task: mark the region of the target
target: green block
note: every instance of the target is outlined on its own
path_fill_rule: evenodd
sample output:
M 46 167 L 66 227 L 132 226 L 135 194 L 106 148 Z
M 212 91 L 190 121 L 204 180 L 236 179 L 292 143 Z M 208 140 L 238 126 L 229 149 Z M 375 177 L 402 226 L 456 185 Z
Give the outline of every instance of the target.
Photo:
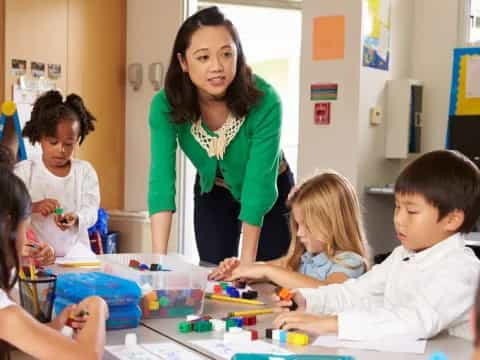
M 235 319 L 231 318 L 230 318 L 226 320 L 226 330 L 227 330 L 232 327 L 236 327 L 237 325 L 237 323 Z
M 219 283 L 219 284 L 222 288 L 224 290 L 229 286 L 228 283 L 222 282 Z
M 181 333 L 188 333 L 192 331 L 192 324 L 186 321 L 183 321 L 178 324 L 178 328 Z
M 200 320 L 202 321 L 198 321 L 194 322 L 194 331 L 197 332 L 205 332 L 212 331 L 213 327 L 212 323 L 210 321 L 206 320 Z
M 161 307 L 166 307 L 168 306 L 170 302 L 168 298 L 169 297 L 163 296 L 161 298 L 160 296 L 159 302 Z
M 194 309 L 191 307 L 177 307 L 173 308 L 169 308 L 168 311 L 168 317 L 183 317 L 194 313 Z

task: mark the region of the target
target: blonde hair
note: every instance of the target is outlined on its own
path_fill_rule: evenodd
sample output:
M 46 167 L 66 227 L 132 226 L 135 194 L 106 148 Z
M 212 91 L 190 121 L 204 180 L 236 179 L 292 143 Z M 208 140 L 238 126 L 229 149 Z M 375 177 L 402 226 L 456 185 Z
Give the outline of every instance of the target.
M 331 170 L 327 170 L 305 181 L 291 197 L 288 202 L 289 208 L 296 207 L 303 213 L 306 228 L 314 237 L 326 239 L 325 252 L 329 259 L 337 263 L 342 263 L 336 258 L 338 252 L 349 251 L 356 253 L 364 259 L 365 271 L 369 268 L 368 252 L 359 203 L 355 190 L 351 183 L 343 175 Z M 298 224 L 291 213 L 290 223 L 292 238 L 288 253 L 284 259 L 288 268 L 297 271 L 302 254 L 306 251 L 305 247 L 297 237 Z

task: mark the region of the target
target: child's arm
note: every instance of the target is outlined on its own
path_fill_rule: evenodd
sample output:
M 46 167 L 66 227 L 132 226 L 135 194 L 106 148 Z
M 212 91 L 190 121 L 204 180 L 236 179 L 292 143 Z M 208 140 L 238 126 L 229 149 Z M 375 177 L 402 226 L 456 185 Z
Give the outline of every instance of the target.
M 287 269 L 283 267 L 269 264 L 267 263 L 262 264 L 256 263 L 257 264 L 245 265 L 239 265 L 232 271 L 232 275 L 227 280 L 232 281 L 240 279 L 253 280 L 263 280 L 270 281 L 282 287 L 289 288 L 314 288 L 325 285 L 337 283 L 342 283 L 350 278 L 344 273 L 334 273 L 327 277 L 327 279 L 323 281 L 311 276 L 305 275 L 293 270 Z
M 88 306 L 89 315 L 83 329 L 78 332 L 77 336 L 73 339 L 66 337 L 56 330 L 37 321 L 22 309 L 18 306 L 10 306 L 0 310 L 0 338 L 5 341 L 17 347 L 22 351 L 31 355 L 39 359 L 47 359 L 66 358 L 74 360 L 80 360 L 101 359 L 103 354 L 103 350 L 105 343 L 105 322 L 108 316 L 108 309 L 106 303 L 100 298 L 96 297 L 92 297 L 87 299 L 78 306 Z

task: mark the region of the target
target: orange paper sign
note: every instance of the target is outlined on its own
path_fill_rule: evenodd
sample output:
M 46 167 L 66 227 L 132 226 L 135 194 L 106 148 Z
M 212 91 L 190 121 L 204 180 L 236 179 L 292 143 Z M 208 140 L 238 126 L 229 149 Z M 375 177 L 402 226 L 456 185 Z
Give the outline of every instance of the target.
M 345 40 L 345 20 L 344 16 L 321 16 L 313 19 L 313 32 L 312 41 L 313 39 L 312 50 L 313 60 L 321 60 L 344 59 Z

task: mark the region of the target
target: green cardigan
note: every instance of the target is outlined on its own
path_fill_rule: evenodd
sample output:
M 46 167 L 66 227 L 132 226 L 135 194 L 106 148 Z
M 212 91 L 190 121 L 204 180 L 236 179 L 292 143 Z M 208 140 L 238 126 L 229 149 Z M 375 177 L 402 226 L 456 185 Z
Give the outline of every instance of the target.
M 176 211 L 175 200 L 176 156 L 177 142 L 186 155 L 197 169 L 200 177 L 201 193 L 210 192 L 214 185 L 218 166 L 234 198 L 241 203 L 239 219 L 252 225 L 261 226 L 265 214 L 271 209 L 277 198 L 278 194 L 276 183 L 280 156 L 280 142 L 282 111 L 280 98 L 271 85 L 256 76 L 256 85 L 264 94 L 257 105 L 251 109 L 235 137 L 226 148 L 223 160 L 219 160 L 215 157 L 208 157 L 207 153 L 190 133 L 192 121 L 177 125 L 171 121 L 171 109 L 164 90 L 156 94 L 152 100 L 149 119 L 151 134 L 151 161 L 148 198 L 149 211 L 151 215 L 163 211 Z M 209 134 L 214 133 L 204 126 Z

